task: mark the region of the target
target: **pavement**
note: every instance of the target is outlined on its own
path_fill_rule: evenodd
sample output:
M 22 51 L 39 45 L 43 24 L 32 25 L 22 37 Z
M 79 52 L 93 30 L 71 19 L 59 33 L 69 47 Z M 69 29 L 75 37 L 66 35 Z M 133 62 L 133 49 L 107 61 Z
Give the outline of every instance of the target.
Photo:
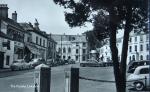
M 9 68 L 3 68 L 5 69 L 0 69 L 0 73 L 4 72 L 8 72 L 12 70 Z

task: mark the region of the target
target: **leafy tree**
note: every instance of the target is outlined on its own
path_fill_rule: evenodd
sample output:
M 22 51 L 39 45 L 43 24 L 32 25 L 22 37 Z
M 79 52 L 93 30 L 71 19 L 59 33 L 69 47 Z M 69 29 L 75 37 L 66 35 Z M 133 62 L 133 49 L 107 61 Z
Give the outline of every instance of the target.
M 147 19 L 147 12 L 148 6 L 147 4 L 148 0 L 79 0 L 79 2 L 78 2 L 75 0 L 54 0 L 55 3 L 60 5 L 63 6 L 64 6 L 64 8 L 72 10 L 71 12 L 65 12 L 65 19 L 71 28 L 72 27 L 81 26 L 85 25 L 86 22 L 93 22 L 94 24 L 94 29 L 97 33 L 98 31 L 98 37 L 101 39 L 100 37 L 106 37 L 108 33 L 110 37 L 110 46 L 112 54 L 113 65 L 117 92 L 125 92 L 126 90 L 126 65 L 128 46 L 129 34 L 134 28 L 134 30 L 137 29 L 145 30 L 148 28 L 145 26 Z M 124 27 L 124 33 L 123 42 L 121 60 L 119 64 L 118 57 L 118 50 L 116 44 L 116 40 L 117 29 L 121 27 L 121 28 Z M 94 17 L 90 16 L 94 13 L 92 12 L 97 12 L 98 14 Z M 107 12 L 108 12 L 108 14 L 104 14 Z M 101 12 L 101 11 L 105 11 L 106 12 Z M 122 25 L 124 26 L 119 26 Z M 108 21 L 107 19 L 108 17 Z

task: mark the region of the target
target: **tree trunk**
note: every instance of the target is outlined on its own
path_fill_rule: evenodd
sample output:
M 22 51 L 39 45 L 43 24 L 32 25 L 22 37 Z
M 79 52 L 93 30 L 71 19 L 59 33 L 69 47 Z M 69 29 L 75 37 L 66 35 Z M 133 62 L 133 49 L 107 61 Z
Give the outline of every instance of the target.
M 127 77 L 122 77 L 124 76 L 120 69 L 120 66 L 118 58 L 118 50 L 116 45 L 117 41 L 116 43 L 117 38 L 116 40 L 117 28 L 117 24 L 118 22 L 116 17 L 118 17 L 114 15 L 116 14 L 114 14 L 112 9 L 110 9 L 110 21 L 111 19 L 110 24 L 110 46 L 112 55 L 112 59 L 113 63 L 114 73 L 116 85 L 116 91 L 119 92 L 125 92 L 126 91 L 126 87 L 125 84 L 126 86 L 125 79 Z
M 126 69 L 127 61 L 126 63 L 127 59 L 128 47 L 129 34 L 132 29 L 130 28 L 132 28 L 130 24 L 131 24 L 132 13 L 132 9 L 129 4 L 128 6 L 127 4 L 127 12 L 126 21 L 124 33 L 123 42 L 122 50 L 121 61 L 120 69 L 122 77 L 122 83 L 121 83 L 123 87 L 124 91 L 125 92 L 126 90 Z
M 117 92 L 124 92 L 126 91 L 122 88 L 124 88 L 123 85 L 119 85 L 123 83 L 122 77 L 119 66 L 118 55 L 118 50 L 116 46 L 116 31 L 114 30 L 115 31 L 111 31 L 110 42 L 110 46 L 112 54 L 113 65 L 114 71 L 115 80 L 116 84 L 116 88 Z M 115 26 L 111 24 L 113 26 L 114 26 L 115 29 Z
M 125 31 L 129 28 L 126 28 L 127 26 L 125 28 L 123 40 L 122 52 L 121 59 L 120 70 L 121 74 L 121 78 L 122 82 L 121 80 L 122 89 L 124 89 L 124 91 L 122 92 L 126 92 L 126 64 L 128 49 L 128 45 L 129 35 L 129 31 Z

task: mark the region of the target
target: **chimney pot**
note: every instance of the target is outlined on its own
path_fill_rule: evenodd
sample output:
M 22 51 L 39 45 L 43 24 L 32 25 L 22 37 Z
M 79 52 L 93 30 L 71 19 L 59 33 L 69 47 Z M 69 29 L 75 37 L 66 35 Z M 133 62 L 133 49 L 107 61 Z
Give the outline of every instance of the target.
M 12 12 L 12 18 L 16 23 L 17 21 L 17 15 L 16 10 L 13 14 Z

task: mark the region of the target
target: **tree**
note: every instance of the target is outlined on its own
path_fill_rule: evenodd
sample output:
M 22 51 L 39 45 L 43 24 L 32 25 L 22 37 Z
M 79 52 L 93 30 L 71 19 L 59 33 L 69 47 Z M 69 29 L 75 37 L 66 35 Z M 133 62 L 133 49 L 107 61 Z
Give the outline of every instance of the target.
M 94 50 L 99 47 L 100 47 L 100 42 L 97 38 L 95 34 L 97 32 L 95 32 L 91 30 L 92 31 L 89 31 L 85 32 L 86 36 L 86 39 L 88 43 L 88 47 L 89 47 L 88 51 L 93 50 Z
M 98 31 L 98 37 L 104 36 L 105 38 L 106 36 L 106 34 L 109 33 L 110 39 L 110 46 L 112 54 L 113 65 L 117 92 L 125 92 L 126 90 L 126 64 L 128 47 L 129 33 L 134 29 L 139 29 L 146 30 L 147 27 L 144 27 L 145 24 L 147 19 L 147 12 L 148 6 L 147 4 L 148 0 L 79 0 L 79 2 L 76 2 L 76 0 L 54 0 L 55 3 L 60 5 L 63 6 L 64 6 L 64 8 L 72 10 L 72 12 L 65 12 L 65 19 L 69 25 L 70 27 L 83 26 L 86 22 L 90 22 L 94 23 L 94 31 L 95 29 L 97 33 Z M 124 27 L 124 33 L 123 42 L 121 60 L 119 64 L 118 57 L 118 50 L 116 44 L 116 40 L 117 29 L 120 27 Z M 92 17 L 93 12 L 95 12 L 102 13 L 99 11 L 105 11 L 105 13 L 108 12 L 108 14 L 97 14 L 97 17 Z M 107 22 L 106 17 L 108 17 L 109 20 Z M 104 19 L 106 22 L 102 21 L 100 21 Z M 120 25 L 124 25 L 125 26 L 120 26 Z

